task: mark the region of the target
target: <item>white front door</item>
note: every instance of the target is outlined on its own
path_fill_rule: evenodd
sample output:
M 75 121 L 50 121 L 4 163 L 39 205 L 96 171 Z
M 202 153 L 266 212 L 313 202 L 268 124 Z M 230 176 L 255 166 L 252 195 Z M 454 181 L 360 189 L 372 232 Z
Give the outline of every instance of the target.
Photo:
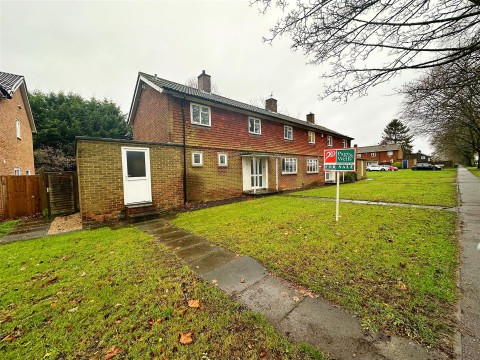
M 268 159 L 263 157 L 264 158 L 249 157 L 245 157 L 242 159 L 243 181 L 243 190 L 246 191 L 260 189 L 268 189 Z
M 124 195 L 124 201 L 125 205 L 152 202 L 151 187 L 150 169 L 149 148 L 122 147 L 122 163 L 123 173 Z

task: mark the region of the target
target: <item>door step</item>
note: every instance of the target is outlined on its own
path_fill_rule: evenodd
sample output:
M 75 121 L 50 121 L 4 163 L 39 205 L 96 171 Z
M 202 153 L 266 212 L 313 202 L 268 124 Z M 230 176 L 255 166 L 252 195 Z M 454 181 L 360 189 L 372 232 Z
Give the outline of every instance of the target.
M 151 203 L 144 203 L 140 204 L 125 205 L 125 220 L 131 220 L 134 222 L 145 221 L 154 219 L 159 217 L 160 215 L 155 205 Z

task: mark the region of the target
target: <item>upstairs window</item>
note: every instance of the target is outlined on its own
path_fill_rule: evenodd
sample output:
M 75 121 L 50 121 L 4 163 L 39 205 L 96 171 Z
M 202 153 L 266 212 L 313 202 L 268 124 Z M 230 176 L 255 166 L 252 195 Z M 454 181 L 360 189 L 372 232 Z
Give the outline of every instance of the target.
M 19 139 L 21 139 L 21 125 L 19 120 L 17 118 L 16 123 L 16 137 Z
M 372 152 L 371 155 L 371 157 L 375 157 L 377 155 L 376 152 Z
M 228 165 L 228 159 L 227 154 L 218 154 L 218 166 L 221 167 L 227 167 Z
M 333 145 L 333 137 L 329 135 L 327 137 L 327 145 L 328 147 L 332 147 Z
M 199 152 L 193 152 L 192 155 L 192 166 L 197 167 L 199 167 L 203 166 L 203 153 Z
M 261 120 L 256 118 L 250 117 L 248 119 L 249 133 L 257 135 L 261 135 Z
M 315 144 L 315 132 L 311 131 L 308 131 L 308 143 L 311 144 Z
M 283 158 L 282 161 L 282 174 L 296 174 L 297 172 L 297 159 L 295 158 Z
M 25 173 L 27 175 L 31 175 L 31 172 L 28 168 Z
M 293 140 L 293 128 L 290 126 L 286 126 L 285 124 L 284 129 L 284 139 L 289 140 Z
M 20 168 L 16 167 L 18 168 L 14 168 L 14 175 L 17 176 L 21 175 L 21 171 Z
M 389 156 L 393 156 L 393 151 L 388 151 L 387 154 Z
M 345 139 L 343 139 L 342 144 L 343 144 L 343 148 L 347 148 L 348 146 L 348 141 Z
M 318 163 L 318 159 L 307 159 L 307 173 L 317 173 L 319 172 Z
M 210 107 L 191 103 L 190 108 L 191 118 L 191 122 L 194 124 L 205 126 L 211 126 L 211 111 Z

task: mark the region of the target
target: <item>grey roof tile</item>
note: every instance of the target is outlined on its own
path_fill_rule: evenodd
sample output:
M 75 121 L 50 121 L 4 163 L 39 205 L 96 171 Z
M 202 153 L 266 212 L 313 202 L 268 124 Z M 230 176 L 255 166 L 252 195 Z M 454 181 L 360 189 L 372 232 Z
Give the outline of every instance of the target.
M 252 112 L 257 114 L 271 117 L 288 122 L 314 129 L 341 136 L 346 138 L 353 139 L 352 137 L 340 133 L 319 125 L 308 123 L 308 122 L 285 115 L 267 110 L 218 95 L 210 93 L 191 87 L 177 83 L 144 73 L 140 72 L 139 75 L 161 88 L 201 99 L 218 103 L 224 105 Z
M 12 74 L 4 72 L 0 72 L 0 91 L 3 97 L 10 98 L 11 98 L 11 95 L 16 89 L 23 79 L 23 76 L 19 75 Z
M 357 149 L 357 153 L 381 152 L 384 151 L 393 151 L 398 150 L 402 146 L 399 144 L 388 144 L 384 145 L 376 145 L 372 146 L 358 147 Z

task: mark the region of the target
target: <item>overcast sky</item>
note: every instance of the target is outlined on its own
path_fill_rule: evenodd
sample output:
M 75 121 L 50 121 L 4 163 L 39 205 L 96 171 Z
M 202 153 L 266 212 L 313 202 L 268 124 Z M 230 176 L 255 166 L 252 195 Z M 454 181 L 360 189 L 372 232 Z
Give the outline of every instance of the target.
M 322 92 L 321 67 L 306 64 L 307 60 L 301 52 L 291 52 L 289 38 L 278 39 L 272 46 L 262 42 L 279 13 L 260 14 L 257 8 L 249 6 L 248 0 L 230 1 L 161 1 L 139 2 L 98 1 L 28 2 L 0 0 L 0 70 L 25 76 L 29 90 L 76 92 L 85 97 L 109 98 L 118 104 L 128 114 L 138 71 L 143 71 L 176 82 L 185 83 L 187 79 L 198 76 L 203 69 L 211 76 L 221 95 L 249 103 L 255 99 L 265 98 L 272 94 L 278 101 L 279 110 L 303 120 L 310 111 L 316 115 L 316 123 L 355 138 L 354 142 L 361 146 L 377 144 L 387 123 L 397 116 L 400 97 L 393 95 L 394 89 L 407 80 L 413 78 L 414 74 L 405 74 L 388 84 L 371 89 L 368 96 L 350 100 L 345 104 L 328 100 L 318 101 L 318 94 Z M 414 150 L 431 151 L 427 140 L 416 138 Z

